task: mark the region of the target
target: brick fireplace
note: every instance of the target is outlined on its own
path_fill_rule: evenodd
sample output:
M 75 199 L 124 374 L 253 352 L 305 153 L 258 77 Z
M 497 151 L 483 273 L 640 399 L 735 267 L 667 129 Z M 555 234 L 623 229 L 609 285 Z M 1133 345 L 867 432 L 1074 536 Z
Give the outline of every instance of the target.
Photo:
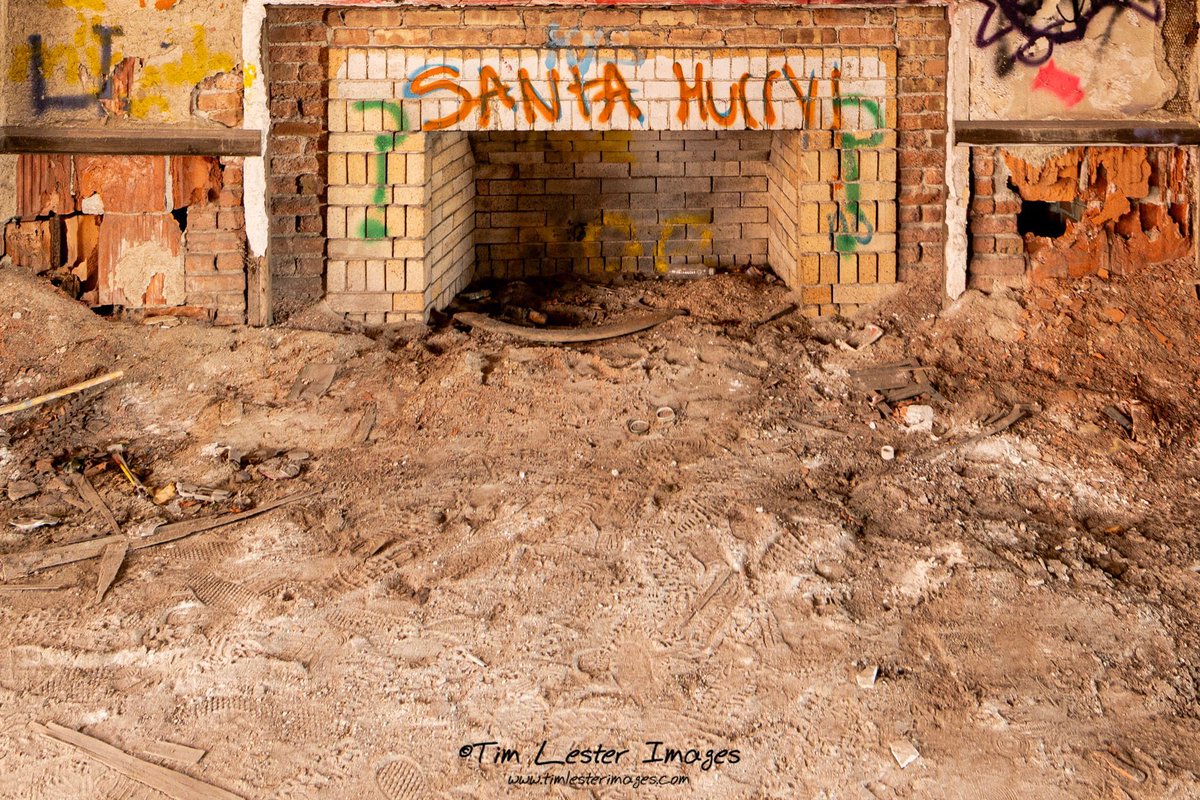
M 940 260 L 941 226 L 921 237 L 923 224 L 940 221 L 941 176 L 928 169 L 910 172 L 919 191 L 897 191 L 907 166 L 940 164 L 945 114 L 915 114 L 906 126 L 899 118 L 904 107 L 937 112 L 941 98 L 926 74 L 945 73 L 944 9 L 908 8 L 872 10 L 809 9 L 373 9 L 329 10 L 290 8 L 271 11 L 268 28 L 271 111 L 272 268 L 277 287 L 326 296 L 330 306 L 367 324 L 425 319 L 477 276 L 516 277 L 565 273 L 663 275 L 680 267 L 768 265 L 801 294 L 810 315 L 845 311 L 876 298 L 898 279 L 898 266 Z M 900 49 L 895 25 L 908 22 L 907 54 Z

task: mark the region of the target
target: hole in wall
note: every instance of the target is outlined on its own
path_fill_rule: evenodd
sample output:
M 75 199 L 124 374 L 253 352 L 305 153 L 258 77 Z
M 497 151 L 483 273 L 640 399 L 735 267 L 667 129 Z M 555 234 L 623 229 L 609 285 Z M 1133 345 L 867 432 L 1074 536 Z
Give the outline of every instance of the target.
M 187 221 L 188 207 L 184 207 L 171 210 L 171 214 L 179 226 L 181 232 L 186 232 L 187 228 Z
M 1024 200 L 1017 216 L 1017 223 L 1018 233 L 1023 236 L 1029 234 L 1040 237 L 1056 239 L 1065 236 L 1067 216 L 1061 204 L 1034 200 Z

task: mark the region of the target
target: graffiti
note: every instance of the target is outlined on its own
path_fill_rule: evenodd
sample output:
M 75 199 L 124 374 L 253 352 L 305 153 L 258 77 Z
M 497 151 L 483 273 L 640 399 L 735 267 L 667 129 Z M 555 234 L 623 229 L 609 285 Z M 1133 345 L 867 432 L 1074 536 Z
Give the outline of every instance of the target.
M 1040 66 L 1052 57 L 1055 46 L 1080 41 L 1086 36 L 1092 21 L 1106 9 L 1113 8 L 1115 16 L 1125 9 L 1157 24 L 1163 17 L 1162 0 L 1062 0 L 1056 5 L 1048 6 L 1037 0 L 980 0 L 987 8 L 976 34 L 976 45 L 983 49 L 999 44 L 1005 63 L 998 62 L 998 72 L 1003 75 L 1009 72 L 1013 63 L 1019 62 L 1028 66 Z M 1007 39 L 1012 34 L 1018 41 L 1016 49 L 1009 54 Z
M 50 109 L 79 109 L 88 108 L 99 101 L 112 99 L 113 82 L 110 73 L 113 54 L 112 45 L 114 36 L 123 35 L 120 28 L 94 24 L 91 30 L 99 43 L 98 72 L 101 77 L 97 92 L 68 95 L 48 95 L 45 57 L 42 37 L 37 34 L 29 36 L 29 73 L 31 98 L 36 113 L 41 114 Z
M 831 215 L 828 220 L 831 229 L 834 233 L 834 250 L 840 253 L 854 253 L 860 245 L 870 244 L 874 236 L 874 225 L 863 212 L 860 203 L 860 164 L 859 149 L 878 147 L 882 143 L 883 131 L 877 130 L 871 133 L 861 136 L 845 131 L 840 132 L 840 173 L 834 184 L 835 193 L 841 192 L 845 200 L 839 199 L 836 220 Z M 878 102 L 856 95 L 841 96 L 840 91 L 839 70 L 834 67 L 834 124 L 836 130 L 842 127 L 842 112 L 845 107 L 854 107 L 866 112 L 874 121 L 874 128 L 883 128 L 883 121 Z
M 382 239 L 388 237 L 386 222 L 386 207 L 388 203 L 388 154 L 407 139 L 409 124 L 402 107 L 393 101 L 376 101 L 359 101 L 352 105 L 352 109 L 360 113 L 375 110 L 385 113 L 391 118 L 397 133 L 381 133 L 375 137 L 375 181 L 376 187 L 373 199 L 375 208 L 369 212 L 360 229 L 356 233 L 360 238 L 371 239 Z
M 468 65 L 420 62 L 408 71 L 402 95 L 438 112 L 440 116 L 421 118 L 419 130 L 432 131 L 449 129 L 486 130 L 501 113 L 515 125 L 521 120 L 533 130 L 564 126 L 572 129 L 609 126 L 615 120 L 649 128 L 716 129 L 840 129 L 840 76 L 820 80 L 816 69 L 809 69 L 806 78 L 785 59 L 770 67 L 764 57 L 755 71 L 733 69 L 732 63 L 724 64 L 718 79 L 716 65 L 656 59 L 656 76 L 651 81 L 617 59 L 598 61 L 572 56 L 540 71 L 541 64 L 512 63 Z M 648 111 L 653 106 L 665 111 L 671 111 L 651 121 Z M 870 87 L 883 90 L 882 80 L 871 80 Z M 728 88 L 720 92 L 716 87 L 718 80 Z
M 583 74 L 588 74 L 592 65 L 599 59 L 599 47 L 604 46 L 612 46 L 613 33 L 609 31 L 585 32 L 578 28 L 564 30 L 556 23 L 549 23 L 544 63 L 547 69 L 558 68 L 560 61 L 569 69 L 575 67 Z M 615 63 L 621 65 L 638 66 L 646 60 L 641 50 L 636 49 L 622 50 Z
M 206 28 L 198 24 L 194 26 L 190 43 L 173 62 L 144 64 L 154 58 L 125 58 L 116 49 L 117 40 L 124 35 L 122 27 L 105 24 L 100 17 L 86 17 L 80 12 L 77 27 L 66 41 L 50 45 L 43 35 L 35 33 L 13 50 L 9 63 L 8 78 L 15 83 L 27 82 L 32 112 L 39 116 L 51 110 L 81 111 L 95 108 L 98 114 L 144 118 L 154 111 L 169 112 L 170 102 L 165 90 L 169 87 L 191 88 L 210 75 L 232 69 L 235 61 L 230 55 L 208 50 Z M 52 84 L 81 88 L 75 92 L 52 91 Z M 92 8 L 85 0 L 70 0 L 71 7 Z M 171 44 L 163 43 L 160 49 L 169 50 Z
M 711 219 L 709 213 L 681 212 L 667 216 L 662 221 L 653 247 L 654 269 L 661 274 L 666 274 L 670 271 L 669 248 L 677 231 L 685 231 L 690 226 L 699 228 L 701 243 L 711 242 L 713 235 L 710 227 Z M 593 221 L 585 225 L 580 241 L 590 244 L 614 240 L 604 235 L 609 232 L 626 237 L 624 257 L 639 257 L 645 255 L 645 247 L 640 238 L 637 225 L 627 213 L 605 211 L 601 221 Z M 621 265 L 619 258 L 613 265 L 606 261 L 606 268 L 619 272 Z
M 1080 87 L 1081 81 L 1078 76 L 1062 70 L 1055 65 L 1054 60 L 1050 59 L 1038 72 L 1032 84 L 1032 89 L 1048 91 L 1054 94 L 1068 107 L 1074 106 L 1084 98 L 1084 93 Z

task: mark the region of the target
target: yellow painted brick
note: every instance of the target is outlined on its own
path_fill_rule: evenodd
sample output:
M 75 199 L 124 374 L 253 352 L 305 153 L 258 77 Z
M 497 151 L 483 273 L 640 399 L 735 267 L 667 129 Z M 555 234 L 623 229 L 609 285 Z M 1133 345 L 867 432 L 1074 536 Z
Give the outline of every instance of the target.
M 346 290 L 347 278 L 347 265 L 345 261 L 331 261 L 326 262 L 326 292 L 340 292 Z
M 393 202 L 398 205 L 422 205 L 428 201 L 428 194 L 427 187 L 421 186 L 417 187 L 395 187 L 393 190 Z
M 385 264 L 385 287 L 388 292 L 401 292 L 405 290 L 405 261 L 401 259 L 388 259 Z
M 824 253 L 820 255 L 820 283 L 832 284 L 837 282 L 838 276 L 838 255 L 831 253 Z
M 328 183 L 331 185 L 346 185 L 348 182 L 347 163 L 347 154 L 341 153 L 333 153 L 328 156 Z
M 878 180 L 886 182 L 895 182 L 897 175 L 897 153 L 893 150 L 884 150 L 879 152 L 878 161 Z
M 366 207 L 354 207 L 346 209 L 346 231 L 345 238 L 351 238 L 364 235 L 365 229 Z M 326 238 L 335 238 L 331 236 Z
M 392 295 L 392 310 L 403 312 L 423 312 L 425 307 L 425 298 L 423 292 L 405 292 Z
M 811 234 L 819 232 L 821 229 L 820 219 L 821 219 L 819 203 L 814 202 L 800 203 L 799 210 L 799 232 L 805 234 Z
M 801 277 L 801 283 L 810 285 L 819 283 L 820 279 L 820 256 L 816 254 L 805 254 L 800 257 Z
M 832 185 L 828 183 L 818 182 L 804 182 L 798 188 L 798 199 L 801 201 L 829 201 L 832 197 Z
M 386 208 L 386 228 L 388 236 L 393 237 L 403 237 L 407 235 L 406 230 L 406 208 L 402 206 L 397 206 L 393 205 Z
M 360 314 L 385 312 L 389 310 L 392 304 L 392 295 L 385 293 L 331 293 L 326 295 L 326 301 L 331 309 L 337 312 L 348 314 Z
M 363 125 L 363 132 L 380 132 L 384 130 L 383 124 L 384 116 L 381 105 L 373 103 L 368 103 L 362 105 Z
M 405 174 L 405 183 L 412 185 L 421 185 L 426 181 L 427 172 L 424 158 L 411 156 L 407 158 L 407 164 Z
M 330 158 L 340 155 L 346 159 L 346 183 L 350 185 L 362 185 L 374 183 L 374 176 L 369 173 L 374 165 L 374 156 L 361 153 L 350 153 L 348 154 L 331 154 Z
M 820 253 L 830 250 L 832 245 L 831 237 L 828 235 L 803 235 L 797 237 L 797 251 L 801 253 Z
M 328 103 L 327 111 L 328 119 L 328 128 L 331 133 L 339 133 L 347 131 L 347 120 L 346 116 L 347 110 L 346 103 L 341 101 L 332 101 Z
M 879 153 L 871 150 L 859 151 L 859 180 L 868 181 L 875 181 L 879 179 Z
M 800 154 L 799 161 L 799 176 L 801 181 L 816 181 L 820 179 L 820 152 L 815 150 L 806 150 Z
M 387 176 L 389 184 L 405 184 L 407 175 L 407 165 L 409 160 L 420 160 L 422 156 L 410 156 L 403 153 L 392 152 L 387 154 Z
M 833 231 L 837 216 L 838 210 L 838 204 L 831 202 L 823 202 L 818 205 L 818 232 L 824 234 L 829 234 Z
M 857 257 L 858 259 L 858 279 L 860 283 L 875 283 L 877 280 L 877 255 L 872 253 L 859 253 Z
M 406 288 L 414 290 L 423 290 L 428 282 L 428 277 L 426 267 L 426 261 L 422 259 L 407 259 L 405 263 L 406 265 Z
M 897 189 L 894 182 L 890 183 L 878 182 L 859 182 L 859 194 L 860 200 L 895 201 Z
M 820 152 L 820 170 L 817 178 L 822 181 L 833 181 L 837 179 L 840 173 L 840 155 L 838 151 L 834 150 L 824 150 Z
M 378 240 L 358 239 L 329 239 L 328 244 L 328 257 L 334 259 L 385 259 L 391 257 L 392 249 L 392 241 L 387 239 Z
M 376 133 L 331 133 L 328 138 L 328 146 L 329 152 L 359 152 L 368 153 L 376 151 Z
M 368 260 L 366 263 L 366 283 L 367 291 L 372 292 L 384 292 L 386 288 L 386 262 L 382 260 Z
M 366 285 L 366 262 L 363 260 L 354 260 L 346 262 L 346 276 L 345 287 L 347 291 L 356 292 L 360 292 L 365 291 Z
M 828 285 L 821 286 L 808 286 L 801 289 L 801 300 L 806 305 L 814 305 L 827 304 L 832 302 L 832 287 Z
M 838 304 L 865 304 L 873 302 L 879 298 L 882 293 L 886 291 L 888 287 L 877 284 L 838 284 L 833 287 L 833 303 Z
M 327 202 L 332 205 L 355 206 L 369 206 L 375 203 L 375 188 L 370 186 L 329 186 L 327 190 Z
M 896 257 L 895 253 L 879 253 L 877 256 L 877 281 L 881 284 L 888 284 L 896 282 Z
M 414 237 L 424 236 L 427 230 L 427 219 L 428 215 L 425 207 L 418 205 L 411 205 L 406 207 L 406 230 Z
M 839 255 L 838 270 L 838 283 L 858 283 L 858 264 L 856 255 L 843 253 Z
M 425 152 L 427 141 L 426 135 L 419 133 L 409 133 L 402 136 L 396 136 L 392 147 L 392 152 L 417 153 L 421 153 Z
M 396 258 L 420 258 L 424 256 L 425 243 L 421 240 L 413 239 L 396 239 L 391 241 L 392 249 L 390 256 Z
M 377 231 L 383 231 L 384 235 L 387 236 L 387 221 L 385 208 L 374 206 L 367 209 L 366 220 L 367 226 L 366 230 L 374 232 Z M 373 236 L 377 234 L 372 233 Z
M 342 207 L 332 206 L 327 207 L 326 238 L 347 238 L 347 228 L 346 209 Z
M 876 233 L 892 233 L 896 232 L 896 204 L 893 202 L 878 202 L 876 205 Z

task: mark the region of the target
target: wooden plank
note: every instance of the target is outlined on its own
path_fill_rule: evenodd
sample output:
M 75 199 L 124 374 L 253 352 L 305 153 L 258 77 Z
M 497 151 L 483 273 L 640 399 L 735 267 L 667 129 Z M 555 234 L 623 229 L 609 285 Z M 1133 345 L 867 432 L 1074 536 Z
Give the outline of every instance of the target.
M 91 505 L 92 509 L 102 517 L 116 535 L 121 535 L 121 530 L 119 524 L 103 499 L 88 479 L 80 473 L 71 473 L 70 477 L 80 495 Z
M 961 145 L 1051 145 L 1200 145 L 1200 126 L 1193 123 L 1169 123 L 1129 120 L 955 120 L 954 125 L 955 143 Z
M 34 729 L 46 736 L 73 747 L 101 763 L 140 783 L 177 800 L 243 800 L 238 795 L 171 769 L 142 760 L 100 740 L 63 726 L 51 722 L 44 726 L 34 724 Z
M 107 545 L 102 553 L 101 560 L 98 571 L 95 599 L 95 603 L 99 604 L 114 581 L 128 551 L 128 542 L 124 540 Z
M 109 545 L 123 541 L 126 537 L 113 535 L 52 548 L 0 557 L 0 579 L 9 580 L 43 570 L 93 558 L 100 556 Z
M 152 743 L 143 748 L 143 752 L 154 757 L 187 765 L 193 765 L 199 762 L 208 751 L 164 740 Z
M 491 333 L 512 336 L 520 339 L 541 343 L 582 343 L 620 337 L 648 329 L 680 315 L 681 311 L 669 310 L 642 315 L 596 326 L 564 329 L 546 329 L 530 328 L 503 322 L 475 312 L 461 312 L 454 315 L 455 320 L 471 327 Z
M 188 520 L 158 526 L 152 535 L 133 541 L 130 546 L 132 550 L 138 550 L 170 542 L 190 535 L 237 522 L 265 513 L 279 507 L 320 494 L 318 489 L 291 495 L 256 508 L 241 512 L 212 517 Z
M 207 129 L 172 127 L 88 128 L 65 128 L 22 126 L 6 126 L 0 129 L 0 153 L 39 153 L 117 155 L 197 155 L 220 156 L 259 156 L 262 150 L 262 131 L 239 129 Z

